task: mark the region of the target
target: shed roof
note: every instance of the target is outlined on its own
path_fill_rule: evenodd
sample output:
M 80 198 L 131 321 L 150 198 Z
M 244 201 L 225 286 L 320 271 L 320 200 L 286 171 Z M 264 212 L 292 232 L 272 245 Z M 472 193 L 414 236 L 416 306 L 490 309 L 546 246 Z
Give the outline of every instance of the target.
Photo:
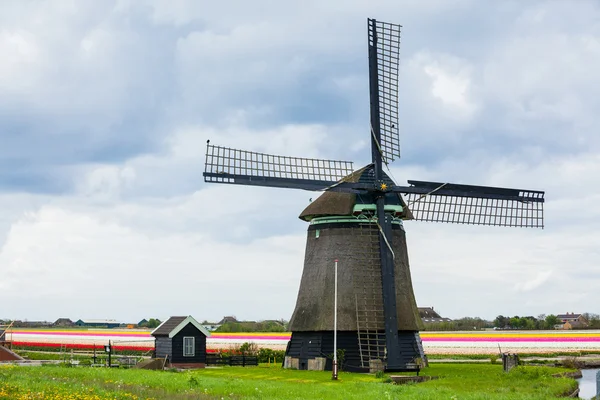
M 173 316 L 163 322 L 155 329 L 151 333 L 152 336 L 167 336 L 170 338 L 174 337 L 178 333 L 186 326 L 190 323 L 203 333 L 205 336 L 209 337 L 210 333 L 207 329 L 192 317 L 190 316 L 187 317 L 183 316 Z

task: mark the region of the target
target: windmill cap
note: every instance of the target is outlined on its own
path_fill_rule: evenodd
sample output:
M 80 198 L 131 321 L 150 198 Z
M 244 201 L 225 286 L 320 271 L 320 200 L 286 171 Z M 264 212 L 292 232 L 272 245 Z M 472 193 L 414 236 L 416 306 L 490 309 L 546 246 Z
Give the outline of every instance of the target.
M 359 195 L 352 193 L 326 191 L 320 196 L 306 207 L 298 217 L 305 221 L 310 221 L 314 218 L 320 217 L 339 216 L 350 216 L 354 214 L 356 204 L 367 204 L 372 205 L 376 203 L 371 195 Z M 356 171 L 340 180 L 342 182 L 347 182 L 374 183 L 374 170 L 372 165 L 368 165 Z M 412 219 L 412 215 L 406 206 L 404 201 L 399 194 L 391 193 L 386 194 L 386 204 L 403 206 L 405 210 L 402 217 L 404 219 Z M 384 182 L 391 186 L 395 183 L 384 173 Z

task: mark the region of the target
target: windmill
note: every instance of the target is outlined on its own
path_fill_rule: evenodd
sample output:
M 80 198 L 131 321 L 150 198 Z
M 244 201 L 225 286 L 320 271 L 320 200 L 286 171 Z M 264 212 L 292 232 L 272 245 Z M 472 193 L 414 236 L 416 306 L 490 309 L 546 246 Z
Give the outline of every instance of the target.
M 333 351 L 333 261 L 338 258 L 340 263 L 338 305 L 338 347 L 345 350 L 344 369 L 364 372 L 378 363 L 390 372 L 418 369 L 424 354 L 419 334 L 421 324 L 412 287 L 403 221 L 410 220 L 495 226 L 543 228 L 544 191 L 537 191 L 409 180 L 406 186 L 397 185 L 383 169 L 400 156 L 398 121 L 398 80 L 400 25 L 368 19 L 368 53 L 369 67 L 371 164 L 354 171 L 352 162 L 272 155 L 207 144 L 204 178 L 206 182 L 300 189 L 324 192 L 301 213 L 300 218 L 309 222 L 304 268 L 295 309 L 290 322 L 291 338 L 286 351 L 286 366 L 302 369 L 329 369 L 331 365 L 327 358 Z

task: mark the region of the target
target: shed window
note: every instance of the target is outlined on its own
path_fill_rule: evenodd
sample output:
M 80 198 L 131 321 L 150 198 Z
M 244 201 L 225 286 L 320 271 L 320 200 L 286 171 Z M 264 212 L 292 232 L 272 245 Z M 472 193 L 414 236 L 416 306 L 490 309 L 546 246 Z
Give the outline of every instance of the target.
M 195 338 L 193 337 L 183 337 L 183 356 L 194 356 L 195 354 Z

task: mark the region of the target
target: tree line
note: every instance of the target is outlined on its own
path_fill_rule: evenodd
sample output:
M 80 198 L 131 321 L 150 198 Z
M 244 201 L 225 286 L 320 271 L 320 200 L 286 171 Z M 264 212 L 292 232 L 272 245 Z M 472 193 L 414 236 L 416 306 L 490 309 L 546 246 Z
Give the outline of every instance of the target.
M 472 330 L 480 330 L 493 327 L 492 322 L 478 317 L 465 317 L 463 318 L 449 321 L 435 322 L 424 323 L 424 331 L 449 331 Z
M 550 315 L 541 314 L 537 318 L 532 316 L 522 317 L 517 316 L 513 317 L 505 317 L 501 315 L 497 317 L 493 322 L 494 327 L 510 329 L 531 329 L 529 330 L 537 329 L 552 329 L 557 325 L 562 324 L 561 320 L 556 317 L 558 316 L 551 314 Z M 600 329 L 600 315 L 592 313 L 582 313 L 582 315 L 587 321 L 586 329 Z
M 600 329 L 600 316 L 599 314 L 591 313 L 582 313 L 583 317 L 586 318 L 589 323 L 589 328 L 592 329 Z
M 497 316 L 493 322 L 493 326 L 500 329 L 512 329 L 531 330 L 554 329 L 555 326 L 561 324 L 561 321 L 554 314 L 546 315 L 542 314 L 537 317 L 527 316 L 519 317 L 521 316 L 506 317 L 502 315 Z
M 554 329 L 555 326 L 562 323 L 555 314 L 546 315 L 542 314 L 536 317 L 532 316 L 512 316 L 514 317 L 499 315 L 492 321 L 476 317 L 466 317 L 450 321 L 427 323 L 424 324 L 424 331 L 446 331 L 469 330 L 478 330 L 495 328 L 500 329 L 539 330 L 543 330 Z M 592 313 L 583 313 L 582 315 L 588 322 L 586 329 L 600 329 L 600 315 Z

